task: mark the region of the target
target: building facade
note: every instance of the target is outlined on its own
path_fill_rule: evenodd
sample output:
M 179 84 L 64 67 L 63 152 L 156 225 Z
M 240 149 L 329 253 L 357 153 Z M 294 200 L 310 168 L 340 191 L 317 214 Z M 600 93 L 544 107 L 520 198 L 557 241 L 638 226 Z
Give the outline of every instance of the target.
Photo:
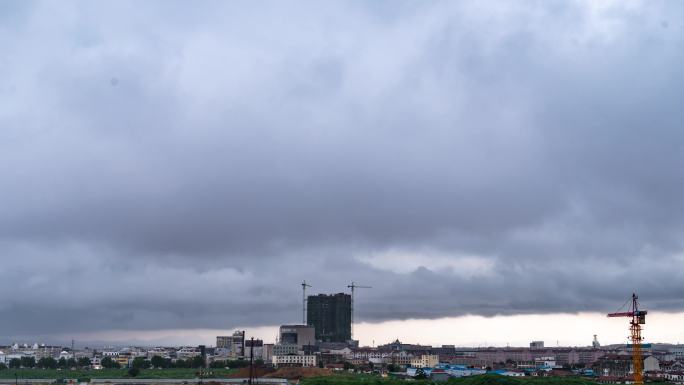
M 252 355 L 255 360 L 264 358 L 263 351 L 263 347 L 264 345 L 263 340 L 259 339 L 250 340 L 245 340 L 245 351 L 244 355 L 245 359 L 251 359 Z
M 351 297 L 349 294 L 339 293 L 330 295 L 322 294 L 308 297 L 307 304 L 307 323 L 315 328 L 315 336 L 316 340 L 326 342 L 345 342 L 351 340 Z
M 410 366 L 417 368 L 432 368 L 436 367 L 439 363 L 439 355 L 421 355 L 410 360 Z
M 543 349 L 544 347 L 544 341 L 533 341 L 528 345 L 530 345 L 530 349 Z
M 245 348 L 245 331 L 238 331 L 240 330 L 234 332 L 232 336 L 216 336 L 216 347 L 219 349 L 224 349 L 228 352 L 230 356 L 237 357 L 243 357 L 245 353 L 244 346 Z
M 272 351 L 272 356 L 282 356 L 287 355 L 298 354 L 300 350 L 298 346 L 293 344 L 277 344 L 273 346 Z
M 280 338 L 280 344 L 289 345 L 296 345 L 300 348 L 310 345 L 316 345 L 316 338 L 314 326 L 306 325 L 282 325 L 279 332 Z
M 288 355 L 278 356 L 274 355 L 272 358 L 272 362 L 275 367 L 291 366 L 298 367 L 315 367 L 317 363 L 315 355 Z

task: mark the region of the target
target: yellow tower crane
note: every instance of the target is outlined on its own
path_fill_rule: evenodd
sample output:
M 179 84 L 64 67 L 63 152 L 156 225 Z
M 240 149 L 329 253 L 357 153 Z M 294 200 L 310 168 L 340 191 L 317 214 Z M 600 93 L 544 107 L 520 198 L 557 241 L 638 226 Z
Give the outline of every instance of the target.
M 642 339 L 641 334 L 642 327 L 645 323 L 645 318 L 648 311 L 639 309 L 638 296 L 633 292 L 629 311 L 625 312 L 617 312 L 608 314 L 608 317 L 630 317 L 630 327 L 632 346 L 632 356 L 634 379 L 634 385 L 643 385 L 643 360 L 641 348 Z

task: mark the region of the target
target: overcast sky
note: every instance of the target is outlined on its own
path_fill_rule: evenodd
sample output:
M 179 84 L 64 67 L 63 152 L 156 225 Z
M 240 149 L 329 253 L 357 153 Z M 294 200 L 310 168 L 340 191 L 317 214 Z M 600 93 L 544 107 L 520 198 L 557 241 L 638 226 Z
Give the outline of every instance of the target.
M 374 287 L 358 291 L 356 318 L 370 326 L 411 319 L 436 319 L 569 313 L 603 313 L 616 310 L 636 289 L 649 311 L 684 312 L 684 2 L 622 1 L 393 1 L 153 2 L 1 1 L 0 15 L 0 338 L 7 339 L 88 333 L 93 340 L 175 330 L 224 330 L 298 322 L 301 318 L 301 281 L 306 278 L 316 292 L 343 292 L 351 281 Z M 404 340 L 419 341 L 422 334 L 406 326 Z M 469 330 L 477 336 L 465 341 L 487 341 L 485 331 Z

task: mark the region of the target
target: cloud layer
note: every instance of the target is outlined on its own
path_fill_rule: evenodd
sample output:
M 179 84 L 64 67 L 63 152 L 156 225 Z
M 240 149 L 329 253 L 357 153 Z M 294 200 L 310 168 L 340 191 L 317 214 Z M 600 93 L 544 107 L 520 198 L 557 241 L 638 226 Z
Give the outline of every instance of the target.
M 298 283 L 305 278 L 320 292 L 343 291 L 351 280 L 375 286 L 359 294 L 357 317 L 365 321 L 454 316 L 614 310 L 635 289 L 652 310 L 684 311 L 683 197 L 684 5 L 673 2 L 518 2 L 435 2 L 385 2 L 153 3 L 4 3 L 0 12 L 0 290 L 0 328 L 9 336 L 77 331 L 206 328 L 297 322 L 301 313 Z

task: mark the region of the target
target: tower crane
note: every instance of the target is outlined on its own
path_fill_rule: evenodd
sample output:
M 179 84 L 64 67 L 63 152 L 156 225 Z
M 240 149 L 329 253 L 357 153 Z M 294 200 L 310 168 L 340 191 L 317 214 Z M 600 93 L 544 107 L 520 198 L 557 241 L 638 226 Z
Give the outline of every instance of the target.
M 353 341 L 354 321 L 354 293 L 356 288 L 373 288 L 370 286 L 356 285 L 353 281 L 351 284 L 347 286 L 347 287 L 351 289 L 351 338 Z
M 608 314 L 608 317 L 630 317 L 630 327 L 632 346 L 632 357 L 634 377 L 634 385 L 643 385 L 643 359 L 641 349 L 641 345 L 642 339 L 641 335 L 642 325 L 646 323 L 645 318 L 648 311 L 639 309 L 638 296 L 633 292 L 629 309 L 629 311 L 623 312 L 617 312 Z M 628 300 L 623 307 L 627 304 Z
M 302 306 L 303 304 L 302 313 L 303 311 L 302 318 L 302 324 L 304 325 L 308 324 L 306 322 L 306 288 L 308 287 L 312 287 L 311 285 L 307 284 L 305 280 L 301 282 L 301 284 L 303 292 L 303 299 Z

